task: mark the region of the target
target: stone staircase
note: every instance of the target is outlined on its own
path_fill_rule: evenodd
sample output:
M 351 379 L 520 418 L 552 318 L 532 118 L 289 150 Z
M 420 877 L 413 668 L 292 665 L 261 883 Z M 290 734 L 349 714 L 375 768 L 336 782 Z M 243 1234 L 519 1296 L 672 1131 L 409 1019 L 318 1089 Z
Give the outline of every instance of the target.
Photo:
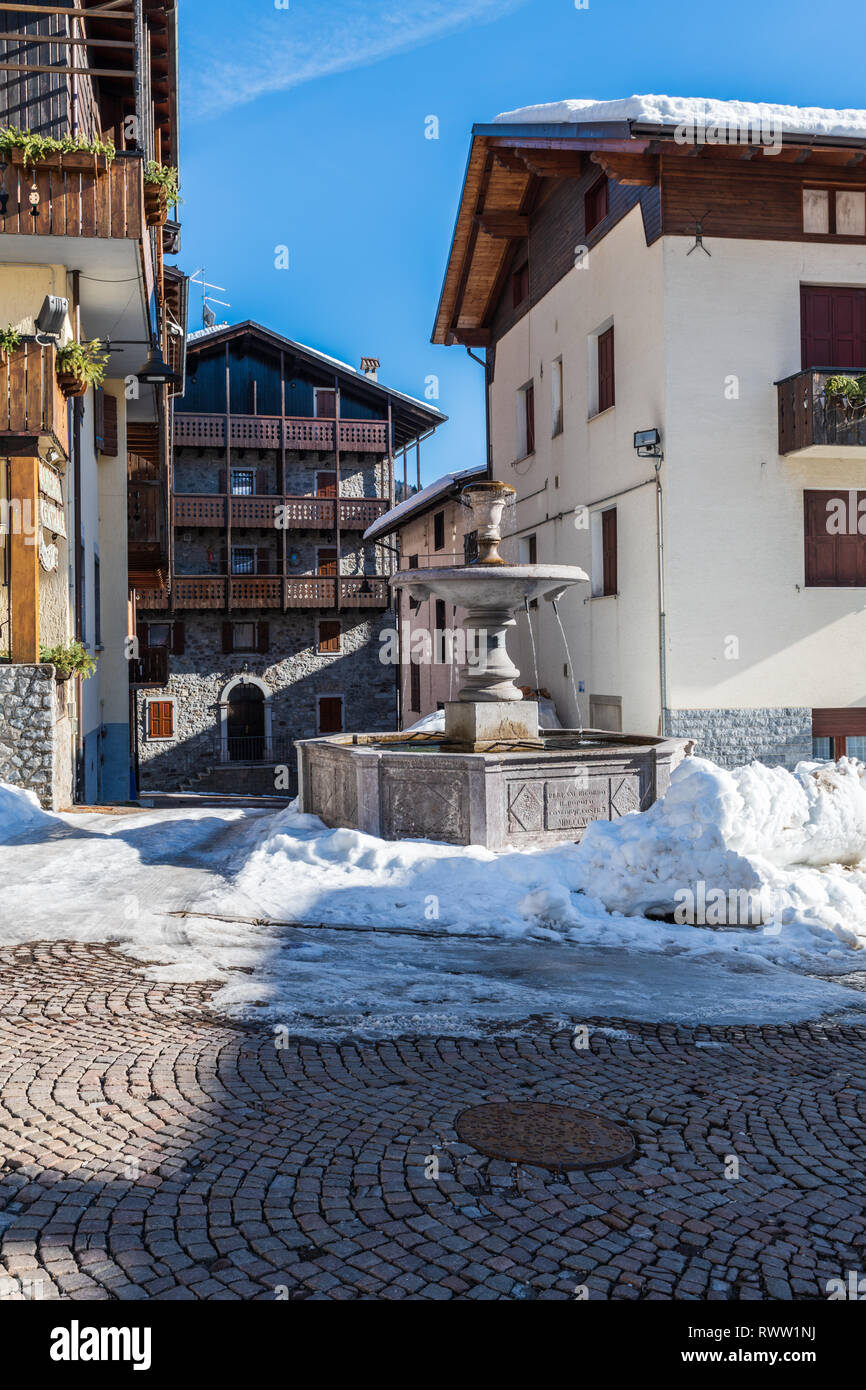
M 297 794 L 296 775 L 292 768 L 292 785 L 288 788 L 275 786 L 277 767 L 285 768 L 285 764 L 251 763 L 232 762 L 208 767 L 196 774 L 183 779 L 179 784 L 179 790 L 184 793 L 193 794 L 234 795 L 252 797 L 260 796 L 288 801 Z

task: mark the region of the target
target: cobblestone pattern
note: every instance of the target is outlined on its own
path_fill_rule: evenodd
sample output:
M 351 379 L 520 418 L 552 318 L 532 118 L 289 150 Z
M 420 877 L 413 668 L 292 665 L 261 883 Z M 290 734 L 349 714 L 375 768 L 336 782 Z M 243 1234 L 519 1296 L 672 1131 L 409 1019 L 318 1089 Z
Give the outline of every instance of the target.
M 804 707 L 771 707 L 744 709 L 677 709 L 667 711 L 667 726 L 669 735 L 696 739 L 695 754 L 710 759 L 727 768 L 739 766 L 754 760 L 793 769 L 799 761 L 812 759 L 811 709 Z
M 28 788 L 36 793 L 45 808 L 56 809 L 71 802 L 71 762 L 65 754 L 69 733 L 61 687 L 58 694 L 53 665 L 0 665 L 0 781 Z
M 863 1268 L 864 1120 L 866 1116 L 866 1029 L 838 1025 L 698 1030 L 627 1024 L 627 1038 L 592 1031 L 589 1051 L 574 1051 L 570 1033 L 547 1034 L 540 1019 L 513 1038 L 476 1041 L 427 1038 L 333 1045 L 294 1042 L 280 1049 L 268 1028 L 227 1026 L 208 1013 L 205 988 L 153 983 L 107 947 L 55 944 L 0 951 L 0 1295 L 13 1299 L 571 1299 L 581 1287 L 591 1299 L 810 1300 L 826 1298 L 826 1282 Z M 625 1168 L 565 1176 L 487 1159 L 456 1141 L 455 1119 L 467 1105 L 501 1098 L 540 1099 L 594 1108 L 636 1132 L 640 1156 Z M 740 1179 L 724 1178 L 727 1154 L 739 1157 Z

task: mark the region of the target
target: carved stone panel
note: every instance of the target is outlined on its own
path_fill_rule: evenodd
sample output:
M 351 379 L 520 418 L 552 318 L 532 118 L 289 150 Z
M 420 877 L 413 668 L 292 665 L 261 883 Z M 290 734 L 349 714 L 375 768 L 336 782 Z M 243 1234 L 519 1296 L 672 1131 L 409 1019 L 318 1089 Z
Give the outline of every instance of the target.
M 639 775 L 625 775 L 610 777 L 610 818 L 614 819 L 633 811 L 640 810 L 642 801 Z
M 543 784 L 537 780 L 531 781 L 513 781 L 508 784 L 508 827 L 510 833 L 530 833 L 539 832 L 544 829 L 544 795 Z
M 389 765 L 382 783 L 382 815 L 384 836 L 389 839 L 412 838 L 426 838 L 459 844 L 468 843 L 468 794 L 464 780 L 455 778 L 451 772 L 437 776 L 429 771 L 400 771 Z
M 608 818 L 609 800 L 607 778 L 588 780 L 582 776 L 550 779 L 545 782 L 545 829 L 552 831 L 582 831 L 593 820 Z

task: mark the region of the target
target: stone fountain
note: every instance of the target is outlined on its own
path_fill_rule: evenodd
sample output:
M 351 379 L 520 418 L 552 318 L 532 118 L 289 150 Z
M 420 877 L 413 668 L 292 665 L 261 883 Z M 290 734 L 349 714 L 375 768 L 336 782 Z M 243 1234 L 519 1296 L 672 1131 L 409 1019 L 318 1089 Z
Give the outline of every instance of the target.
M 472 510 L 478 539 L 478 559 L 470 565 L 398 571 L 389 582 L 419 601 L 433 596 L 465 610 L 463 628 L 472 639 L 460 670 L 458 698 L 445 704 L 444 733 L 342 734 L 297 741 L 300 809 L 317 815 L 329 826 L 350 826 L 387 839 L 422 838 L 501 849 L 580 838 L 588 823 L 647 808 L 668 786 L 672 767 L 691 749 L 687 741 L 589 730 L 540 730 L 537 702 L 524 699 L 517 684 L 520 674 L 508 655 L 505 637 L 531 599 L 555 601 L 572 586 L 589 580 L 582 568 L 557 565 L 510 565 L 499 555 L 502 511 L 515 490 L 497 481 L 468 484 L 462 498 Z

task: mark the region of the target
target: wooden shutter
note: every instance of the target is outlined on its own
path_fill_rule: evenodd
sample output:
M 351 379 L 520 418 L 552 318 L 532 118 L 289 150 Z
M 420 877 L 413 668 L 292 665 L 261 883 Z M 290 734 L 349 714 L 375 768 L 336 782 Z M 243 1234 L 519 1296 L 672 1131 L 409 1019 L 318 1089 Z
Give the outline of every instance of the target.
M 409 706 L 411 710 L 416 711 L 420 714 L 421 710 L 420 675 L 420 666 L 415 662 L 410 660 L 409 666 L 410 682 L 410 687 Z
M 440 511 L 434 514 L 434 549 L 439 550 L 443 549 L 445 545 L 445 515 L 444 511 Z
M 173 703 L 169 701 L 151 701 L 148 705 L 148 733 L 150 738 L 169 738 L 173 736 Z
M 218 492 L 225 494 L 227 487 L 227 469 L 220 469 L 218 473 Z
M 336 394 L 334 390 L 318 389 L 315 393 L 315 412 L 317 418 L 324 418 L 331 419 L 335 418 L 336 412 Z
M 231 621 L 223 621 L 222 626 L 222 649 L 223 653 L 232 653 L 234 649 L 234 642 L 233 625 Z
M 603 595 L 617 594 L 617 508 L 613 507 L 602 511 L 602 549 L 603 571 Z
M 109 457 L 117 457 L 119 448 L 118 437 L 118 413 L 117 398 L 112 394 L 103 392 L 103 436 L 102 453 Z
M 256 648 L 259 653 L 267 653 L 269 649 L 269 621 L 259 621 L 257 624 L 257 639 Z
M 96 387 L 93 393 L 94 446 L 97 451 L 102 451 L 104 446 L 104 407 L 105 393 L 103 387 Z
M 319 733 L 324 734 L 341 732 L 343 727 L 343 702 L 342 697 L 320 697 L 319 704 Z
M 332 470 L 323 470 L 316 473 L 316 495 L 319 497 L 327 497 L 331 498 L 336 496 L 336 472 Z
M 317 574 L 321 576 L 330 576 L 332 577 L 337 575 L 337 553 L 335 548 L 320 548 L 317 552 Z
M 612 325 L 609 329 L 599 335 L 597 344 L 598 352 L 598 409 L 599 413 L 613 406 L 615 402 L 614 349 L 614 329 Z
M 526 451 L 527 455 L 535 452 L 535 423 L 534 400 L 534 386 L 530 385 L 525 389 L 524 396 L 525 422 L 526 434 Z
M 319 622 L 318 641 L 318 652 L 340 653 L 341 623 L 337 620 L 323 620 Z
M 140 648 L 145 649 L 149 647 L 149 624 L 140 622 L 137 625 L 137 630 L 136 635 L 138 636 Z
M 853 529 L 859 522 L 859 504 L 866 498 L 866 492 L 854 493 L 857 516 L 850 518 L 851 503 L 847 489 L 832 490 L 804 490 L 804 563 L 805 583 L 806 587 L 866 587 L 866 537 L 855 530 L 848 530 L 839 535 L 827 528 L 829 518 L 828 503 L 844 501 L 847 524 Z
M 175 655 L 183 655 L 185 647 L 185 627 L 183 622 L 179 621 L 174 621 L 172 625 L 172 631 L 171 652 Z
M 831 289 L 823 287 L 803 286 L 801 290 L 801 341 L 802 365 L 804 369 L 826 367 L 842 370 L 850 370 L 866 367 L 866 291 L 859 289 Z
M 589 190 L 585 196 L 584 205 L 584 234 L 586 235 L 590 232 L 604 219 L 608 211 L 608 178 L 603 175 Z
M 256 493 L 259 495 L 269 495 L 269 475 L 267 469 L 261 468 L 256 471 Z

